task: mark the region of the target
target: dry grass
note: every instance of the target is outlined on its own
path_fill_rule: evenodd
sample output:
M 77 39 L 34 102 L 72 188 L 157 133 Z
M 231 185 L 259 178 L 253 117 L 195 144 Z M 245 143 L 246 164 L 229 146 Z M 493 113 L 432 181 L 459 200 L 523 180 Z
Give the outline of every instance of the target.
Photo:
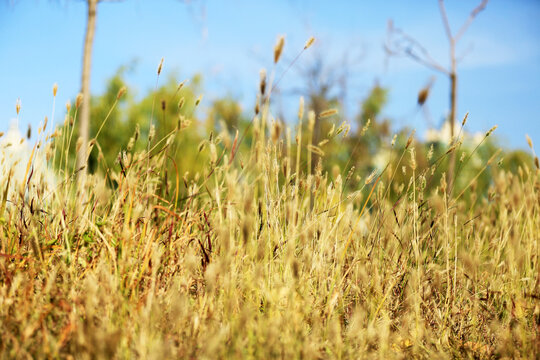
M 206 174 L 184 178 L 179 174 L 165 182 L 159 175 L 175 133 L 142 152 L 123 152 L 112 178 L 117 188 L 109 188 L 103 175 L 90 176 L 84 189 L 75 191 L 75 172 L 70 172 L 65 153 L 59 160 L 62 164 L 57 188 L 28 193 L 19 191 L 3 201 L 0 216 L 0 358 L 308 358 L 535 358 L 540 348 L 540 279 L 539 275 L 540 181 L 539 170 L 522 167 L 517 175 L 489 166 L 494 182 L 486 197 L 466 189 L 469 200 L 447 188 L 445 180 L 430 194 L 425 189 L 433 174 L 417 169 L 412 136 L 400 150 L 397 144 L 386 171 L 373 174 L 353 192 L 346 191 L 347 173 L 331 176 L 300 162 L 300 148 L 290 128 L 266 140 L 264 124 L 269 117 L 268 97 L 264 98 L 261 112 L 251 128 L 255 139 L 249 152 L 238 153 L 238 135 L 230 147 L 214 146 Z M 404 184 L 397 201 L 391 199 L 389 188 L 399 188 L 394 174 L 405 166 L 410 181 Z M 76 123 L 68 118 L 56 144 L 65 148 L 72 140 L 68 134 Z M 2 195 L 6 187 L 16 184 L 2 183 Z M 182 199 L 182 185 L 189 195 Z

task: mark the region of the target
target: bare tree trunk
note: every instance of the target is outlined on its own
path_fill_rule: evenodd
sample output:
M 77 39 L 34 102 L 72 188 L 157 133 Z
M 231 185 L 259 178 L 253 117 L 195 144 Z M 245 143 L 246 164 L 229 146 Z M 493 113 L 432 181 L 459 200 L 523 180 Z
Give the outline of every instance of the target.
M 457 106 L 457 72 L 456 68 L 455 47 L 453 40 L 451 42 L 451 52 L 450 56 L 451 66 L 449 77 L 450 81 L 450 114 L 448 119 L 450 127 L 450 133 L 451 141 L 456 141 L 455 136 L 455 129 Z M 450 153 L 448 170 L 447 177 L 448 188 L 453 190 L 453 185 L 455 168 L 456 154 L 455 150 Z
M 91 65 L 93 42 L 95 30 L 97 6 L 98 0 L 87 0 L 88 7 L 87 24 L 84 47 L 82 77 L 82 87 L 81 92 L 83 96 L 81 110 L 79 132 L 82 142 L 77 155 L 77 164 L 76 171 L 78 171 L 78 182 L 79 188 L 84 185 L 87 169 L 87 152 L 89 137 L 90 113 L 90 83 Z M 80 170 L 82 166 L 84 169 Z

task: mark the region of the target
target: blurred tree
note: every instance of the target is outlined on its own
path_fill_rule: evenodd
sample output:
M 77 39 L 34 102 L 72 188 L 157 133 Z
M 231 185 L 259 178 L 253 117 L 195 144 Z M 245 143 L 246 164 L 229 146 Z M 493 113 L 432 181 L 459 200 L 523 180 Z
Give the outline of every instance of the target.
M 456 118 L 457 106 L 457 83 L 458 79 L 457 68 L 458 57 L 456 54 L 456 45 L 464 34 L 475 18 L 487 6 L 488 0 L 481 0 L 480 4 L 473 9 L 467 19 L 455 33 L 452 32 L 451 28 L 444 4 L 444 0 L 438 0 L 442 21 L 449 43 L 449 66 L 445 67 L 431 57 L 429 53 L 417 40 L 400 30 L 394 27 L 392 21 L 389 22 L 388 40 L 385 47 L 388 56 L 394 56 L 405 55 L 417 62 L 429 68 L 448 76 L 450 84 L 449 97 L 450 111 L 448 119 L 450 126 L 450 137 L 455 141 Z M 455 157 L 455 152 L 451 152 L 448 169 L 448 183 L 451 184 L 454 179 Z M 422 97 L 419 96 L 419 104 Z
M 330 122 L 330 118 L 320 117 L 321 113 L 332 108 L 338 109 L 342 108 L 342 102 L 339 95 L 346 92 L 347 83 L 343 79 L 349 70 L 349 66 L 335 66 L 331 65 L 321 52 L 317 52 L 313 58 L 312 62 L 300 69 L 300 74 L 304 85 L 294 92 L 304 95 L 307 101 L 307 108 L 315 113 L 314 123 L 304 122 L 306 144 L 313 146 L 317 146 L 329 132 L 332 127 Z M 317 153 L 312 153 L 313 158 L 310 163 L 310 172 L 313 173 L 320 157 Z
M 388 90 L 376 83 L 371 89 L 368 95 L 361 103 L 360 108 L 360 112 L 356 117 L 356 131 L 348 139 L 352 164 L 365 171 L 370 170 L 374 165 L 371 161 L 376 154 L 381 151 L 385 142 L 389 144 L 388 138 L 390 134 L 390 120 L 381 116 L 382 111 L 388 100 Z
M 214 100 L 208 112 L 207 121 L 207 127 L 210 129 L 215 129 L 218 124 L 222 122 L 227 126 L 226 130 L 230 132 L 237 129 L 241 123 L 246 121 L 242 116 L 242 109 L 239 103 L 232 96 L 227 96 L 225 97 Z
M 198 172 L 203 170 L 205 162 L 201 162 L 207 155 L 197 153 L 197 147 L 202 139 L 200 123 L 195 116 L 195 104 L 202 80 L 197 74 L 190 82 L 179 89 L 179 85 L 173 76 L 163 85 L 145 95 L 140 101 L 135 101 L 124 78 L 127 68 L 123 67 L 108 81 L 105 93 L 91 98 L 91 116 L 93 120 L 90 124 L 89 136 L 94 139 L 100 130 L 96 143 L 88 158 L 88 169 L 91 174 L 100 171 L 105 173 L 117 169 L 118 156 L 124 151 L 131 153 L 147 150 L 147 141 L 149 134 L 150 118 L 153 110 L 155 133 L 152 144 L 160 144 L 157 148 L 162 148 L 164 138 L 173 134 L 175 138 L 168 150 L 168 155 L 178 166 L 179 175 L 183 176 L 180 171 Z M 69 116 L 62 131 L 63 137 L 57 139 L 56 147 L 59 152 L 62 148 L 62 143 L 67 144 L 65 137 L 70 137 L 71 132 Z M 72 141 L 69 147 L 69 158 L 73 160 L 76 150 L 76 143 Z M 76 139 L 79 135 L 80 128 L 74 128 L 72 138 Z M 129 145 L 131 137 L 138 131 L 137 140 Z M 119 98 L 118 94 L 125 86 L 127 94 Z M 75 169 L 75 164 L 70 163 L 68 170 L 71 174 Z M 164 173 L 172 171 L 175 165 L 171 164 L 170 168 L 164 169 Z M 56 158 L 61 159 L 59 153 Z

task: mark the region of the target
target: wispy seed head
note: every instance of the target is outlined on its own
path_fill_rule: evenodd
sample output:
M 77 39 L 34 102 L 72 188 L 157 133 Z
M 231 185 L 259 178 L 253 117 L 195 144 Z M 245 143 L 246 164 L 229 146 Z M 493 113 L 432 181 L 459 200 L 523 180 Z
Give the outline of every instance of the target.
M 537 169 L 540 169 L 540 166 L 539 159 L 536 155 L 534 161 L 534 162 Z
M 71 108 L 71 104 L 69 100 L 66 102 L 66 109 L 67 113 L 69 113 Z
M 120 88 L 117 94 L 117 100 L 119 100 L 125 93 L 127 89 L 125 88 L 127 87 L 123 87 L 121 88 Z
M 274 48 L 274 61 L 275 65 L 279 60 L 284 46 L 284 36 L 280 36 Z
M 301 96 L 299 102 L 298 118 L 301 120 L 303 118 L 304 112 L 304 98 L 305 97 Z
M 203 94 L 199 95 L 195 102 L 195 106 L 198 106 L 202 100 L 203 96 Z
M 150 143 L 154 137 L 155 133 L 155 128 L 154 124 L 151 124 L 151 126 L 149 130 L 149 136 L 148 136 Z
M 377 169 L 374 169 L 369 176 L 365 179 L 365 183 L 366 185 L 372 182 L 375 177 L 377 174 Z
M 76 108 L 77 110 L 80 106 L 82 102 L 83 98 L 83 94 L 81 93 L 79 93 L 76 98 Z
M 182 109 L 182 106 L 183 108 L 185 102 L 185 98 L 183 96 L 179 101 L 178 106 L 178 110 Z
M 54 83 L 53 86 L 53 97 L 56 97 L 58 88 L 58 84 L 56 83 Z
M 278 140 L 280 138 L 281 132 L 281 125 L 279 121 L 280 120 L 276 120 L 273 125 L 271 134 L 273 143 L 275 144 Z
M 434 147 L 433 143 L 432 143 L 428 152 L 427 157 L 428 161 L 432 159 L 434 152 Z
M 256 101 L 254 109 L 255 115 L 258 115 L 260 111 L 260 94 L 257 94 Z
M 469 113 L 467 112 L 465 115 L 465 116 L 462 122 L 462 127 L 465 126 L 466 123 L 468 118 Z
M 157 72 L 158 76 L 159 76 L 162 70 L 162 69 L 164 58 L 161 58 L 161 60 L 158 67 Z
M 311 47 L 315 40 L 315 38 L 314 37 L 310 37 L 306 43 L 304 47 L 304 50 L 309 49 L 307 48 Z
M 416 157 L 415 149 L 413 146 L 410 150 L 411 162 L 411 168 L 413 171 L 416 170 L 417 166 Z
M 408 149 L 414 138 L 415 130 L 413 130 L 410 135 L 407 141 L 405 149 Z
M 528 144 L 531 149 L 533 149 L 533 144 L 532 140 L 528 135 L 527 133 L 526 136 L 525 134 L 526 138 Z
M 371 119 L 368 119 L 365 125 L 362 129 L 361 132 L 361 136 L 364 136 L 365 132 L 366 133 L 369 128 L 371 121 Z
M 32 125 L 28 124 L 27 135 L 27 139 L 30 139 L 31 137 L 31 126 Z
M 487 131 L 485 137 L 489 137 L 496 129 L 499 126 L 497 125 L 493 126 L 488 132 Z
M 336 109 L 329 109 L 324 111 L 323 111 L 319 114 L 319 118 L 325 118 L 334 115 L 338 113 L 338 110 Z
M 137 141 L 139 137 L 140 133 L 140 127 L 138 123 L 137 122 L 135 129 L 134 140 Z
M 187 81 L 188 80 L 185 80 L 180 83 L 179 84 L 177 88 L 177 91 L 180 91 L 183 87 Z
M 18 116 L 20 111 L 21 106 L 21 102 L 20 99 L 17 99 L 16 104 L 16 112 Z
M 261 69 L 260 74 L 260 94 L 264 96 L 266 88 L 266 71 L 265 69 Z
M 312 109 L 308 114 L 308 126 L 310 130 L 314 129 L 316 116 L 315 117 L 315 113 Z
M 391 142 L 391 143 L 392 148 L 395 144 L 397 139 L 397 134 L 394 134 L 393 138 Z

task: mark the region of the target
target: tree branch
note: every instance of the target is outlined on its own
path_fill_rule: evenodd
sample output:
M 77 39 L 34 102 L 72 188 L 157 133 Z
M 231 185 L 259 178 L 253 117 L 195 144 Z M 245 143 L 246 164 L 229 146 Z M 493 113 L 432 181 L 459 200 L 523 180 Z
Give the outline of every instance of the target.
M 399 37 L 397 40 L 389 39 L 385 45 L 385 49 L 388 55 L 406 55 L 415 61 L 427 67 L 449 76 L 449 71 L 435 60 L 431 56 L 427 50 L 415 39 L 401 30 L 393 27 L 392 23 L 389 23 L 389 36 L 398 35 Z
M 454 38 L 454 41 L 457 42 L 468 28 L 474 19 L 478 14 L 479 13 L 485 9 L 489 0 L 482 0 L 482 2 L 474 9 L 473 9 L 468 18 L 459 30 Z
M 454 39 L 451 30 L 448 18 L 444 4 L 444 0 L 439 0 L 439 7 L 445 31 L 445 32 L 450 43 L 454 43 Z

